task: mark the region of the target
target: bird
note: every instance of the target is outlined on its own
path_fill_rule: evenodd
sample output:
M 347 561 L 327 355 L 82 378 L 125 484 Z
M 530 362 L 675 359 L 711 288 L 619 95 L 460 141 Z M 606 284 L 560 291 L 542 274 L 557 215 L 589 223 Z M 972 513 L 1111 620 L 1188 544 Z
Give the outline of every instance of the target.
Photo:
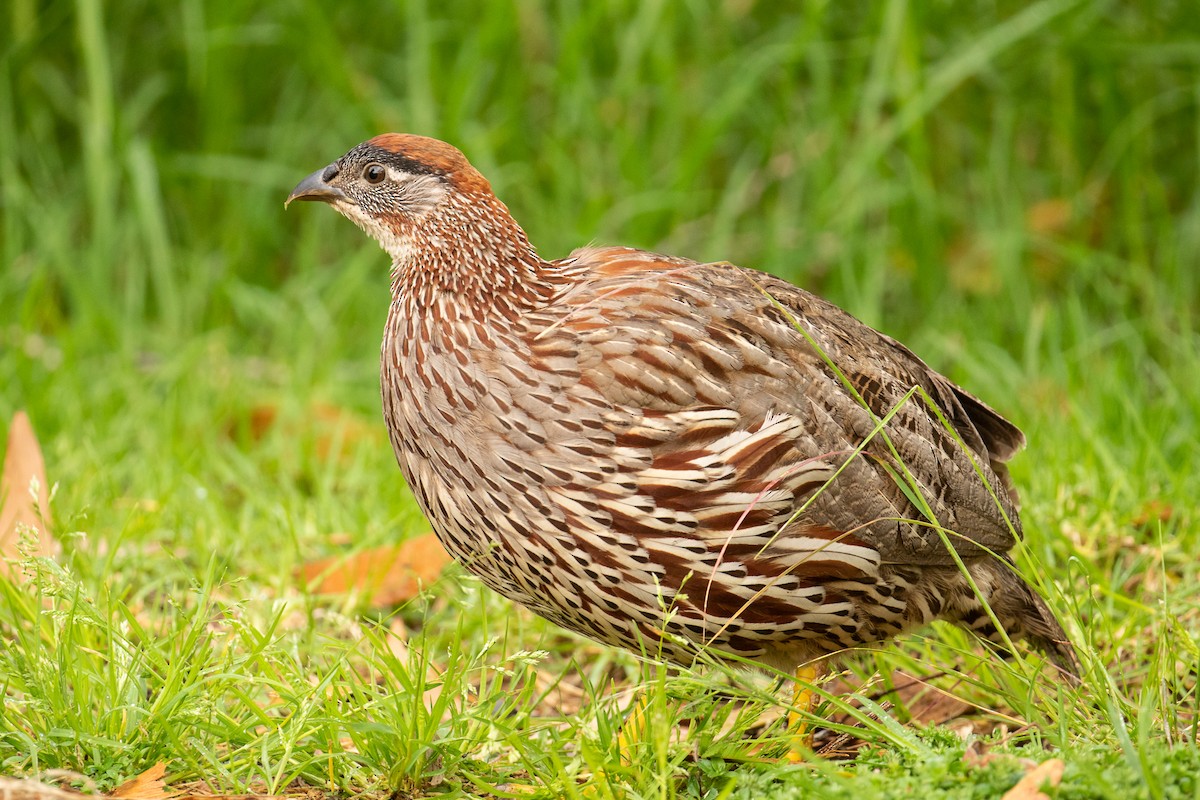
M 944 619 L 1005 650 L 1022 638 L 1068 675 L 1078 674 L 1078 656 L 1052 610 L 1015 568 L 1010 553 L 1022 536 L 1018 498 L 1006 464 L 1025 444 L 1023 432 L 993 409 L 925 364 L 909 349 L 832 304 L 778 277 L 727 262 L 708 263 L 621 246 L 587 246 L 559 260 L 544 260 L 486 179 L 455 146 L 423 135 L 385 133 L 362 143 L 300 181 L 286 200 L 326 202 L 376 241 L 390 257 L 391 300 L 381 348 L 382 411 L 400 471 L 447 552 L 495 591 L 572 632 L 674 663 L 690 664 L 702 650 L 796 675 L 797 702 L 809 702 L 818 664 Z

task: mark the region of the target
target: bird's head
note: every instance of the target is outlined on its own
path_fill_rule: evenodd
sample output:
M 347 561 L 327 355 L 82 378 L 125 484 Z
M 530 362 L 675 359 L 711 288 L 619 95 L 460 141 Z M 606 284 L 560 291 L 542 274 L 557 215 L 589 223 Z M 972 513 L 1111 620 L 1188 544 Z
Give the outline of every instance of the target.
M 470 164 L 457 148 L 438 140 L 416 135 L 391 133 L 377 136 L 355 147 L 336 161 L 304 178 L 289 195 L 285 205 L 297 200 L 326 202 L 377 240 L 396 262 L 410 254 L 414 245 L 413 237 L 425 222 L 451 211 L 447 206 L 494 201 L 489 183 Z
M 376 239 L 392 259 L 392 293 L 428 310 L 438 298 L 482 317 L 496 312 L 511 317 L 522 309 L 543 304 L 571 280 L 556 263 L 542 261 L 517 223 L 493 193 L 488 182 L 455 147 L 438 140 L 413 134 L 383 134 L 356 146 L 338 160 L 303 179 L 286 199 L 324 201 Z

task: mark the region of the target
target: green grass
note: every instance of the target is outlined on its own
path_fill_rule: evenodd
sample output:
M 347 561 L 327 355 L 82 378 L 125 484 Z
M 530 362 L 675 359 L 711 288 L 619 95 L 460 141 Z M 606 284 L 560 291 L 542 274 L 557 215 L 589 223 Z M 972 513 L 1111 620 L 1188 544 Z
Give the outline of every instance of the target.
M 0 31 L 0 425 L 27 408 L 45 447 L 61 560 L 26 564 L 32 578 L 0 585 L 0 773 L 30 777 L 67 768 L 108 788 L 163 760 L 172 785 L 205 780 L 216 790 L 286 792 L 308 785 L 344 796 L 512 794 L 525 785 L 548 797 L 997 797 L 1019 777 L 1021 759 L 1063 758 L 1062 798 L 1197 798 L 1200 436 L 1200 79 L 1200 19 L 1187 4 L 1095 2 L 835 3 L 666 2 L 560 3 L 177 3 L 11 0 Z M 293 183 L 363 139 L 389 129 L 436 135 L 462 146 L 550 258 L 590 241 L 630 244 L 768 269 L 818 292 L 903 341 L 1021 424 L 1031 444 L 1014 464 L 1028 539 L 1018 558 L 1060 611 L 1084 655 L 1088 673 L 1077 691 L 1032 677 L 1025 661 L 1003 662 L 943 625 L 849 662 L 863 751 L 856 760 L 791 767 L 764 760 L 785 745 L 771 679 L 711 663 L 680 674 L 574 638 L 514 608 L 456 569 L 393 615 L 364 614 L 353 598 L 311 596 L 292 576 L 304 561 L 425 531 L 396 469 L 379 420 L 376 355 L 388 299 L 385 256 L 335 214 L 281 209 Z M 975 766 L 949 728 L 920 726 L 872 674 L 903 667 L 981 708 L 969 718 L 994 752 L 1015 754 Z M 648 732 L 629 767 L 616 758 L 615 734 L 637 686 L 646 692 Z M 258 437 L 249 421 L 259 406 L 278 409 L 278 423 Z M 838 693 L 821 712 L 831 720 L 845 701 Z M 342 410 L 335 420 L 312 414 L 320 403 Z

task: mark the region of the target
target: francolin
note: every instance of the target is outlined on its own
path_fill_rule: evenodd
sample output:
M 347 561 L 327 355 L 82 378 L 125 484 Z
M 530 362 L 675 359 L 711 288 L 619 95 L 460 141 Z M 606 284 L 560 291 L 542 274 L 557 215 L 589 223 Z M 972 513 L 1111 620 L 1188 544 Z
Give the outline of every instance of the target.
M 1011 638 L 1025 638 L 1068 673 L 1076 669 L 1073 649 L 1048 607 L 1018 573 L 1007 555 L 1021 534 L 1016 497 L 1005 464 L 1025 443 L 1017 427 L 891 340 L 833 305 L 776 277 L 723 262 L 705 263 L 623 247 L 588 247 L 560 260 L 543 260 L 485 179 L 455 147 L 415 134 L 377 135 L 301 181 L 287 200 L 324 201 L 376 239 L 391 258 L 391 302 L 381 352 L 383 412 L 399 467 L 445 549 L 488 586 L 551 621 L 597 640 L 686 664 L 700 647 L 740 656 L 811 679 L 822 657 L 894 637 L 937 619 L 948 620 L 1002 646 L 993 615 Z

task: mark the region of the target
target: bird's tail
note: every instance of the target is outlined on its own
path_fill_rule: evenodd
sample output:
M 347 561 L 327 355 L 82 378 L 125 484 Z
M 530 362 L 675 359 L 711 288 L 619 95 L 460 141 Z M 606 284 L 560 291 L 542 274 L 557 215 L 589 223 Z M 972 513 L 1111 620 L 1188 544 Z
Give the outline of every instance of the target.
M 972 574 L 992 611 L 1011 640 L 1023 639 L 1047 656 L 1053 664 L 1073 679 L 1079 679 L 1081 667 L 1076 650 L 1049 606 L 1017 572 L 1009 559 L 989 559 L 983 563 L 972 565 Z M 964 614 L 957 622 L 988 641 L 1004 648 L 1004 637 L 997 631 L 993 620 L 979 603 L 973 613 Z

